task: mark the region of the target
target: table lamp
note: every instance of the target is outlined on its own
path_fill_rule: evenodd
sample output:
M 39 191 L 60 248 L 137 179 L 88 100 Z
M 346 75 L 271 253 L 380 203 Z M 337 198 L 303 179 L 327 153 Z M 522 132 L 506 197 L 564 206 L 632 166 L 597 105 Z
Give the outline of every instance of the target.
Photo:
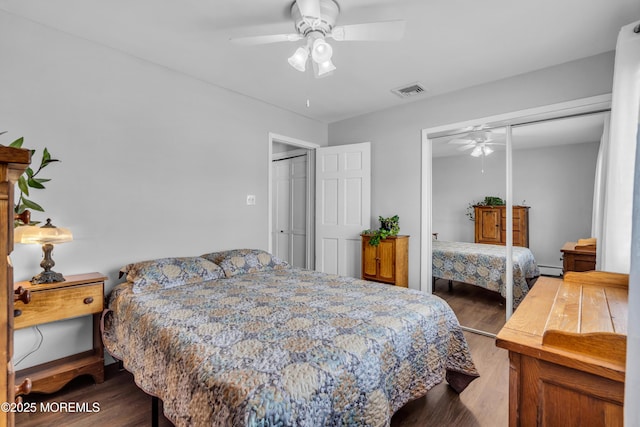
M 33 277 L 31 281 L 32 284 L 52 283 L 65 281 L 63 275 L 51 270 L 55 264 L 51 256 L 54 244 L 69 242 L 73 240 L 72 233 L 68 229 L 54 226 L 48 218 L 46 224 L 40 227 L 27 225 L 18 227 L 14 230 L 14 241 L 18 243 L 29 244 L 42 244 L 44 257 L 40 265 L 44 270 L 39 274 Z

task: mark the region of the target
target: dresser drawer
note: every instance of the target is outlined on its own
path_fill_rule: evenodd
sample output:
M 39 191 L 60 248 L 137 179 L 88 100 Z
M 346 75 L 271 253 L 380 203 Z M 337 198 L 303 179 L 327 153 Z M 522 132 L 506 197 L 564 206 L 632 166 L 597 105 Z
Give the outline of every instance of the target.
M 63 287 L 39 291 L 31 287 L 31 301 L 26 305 L 21 302 L 15 302 L 15 309 L 20 310 L 21 314 L 14 318 L 14 328 L 18 329 L 59 320 L 92 314 L 99 313 L 103 310 L 103 282 L 76 286 Z

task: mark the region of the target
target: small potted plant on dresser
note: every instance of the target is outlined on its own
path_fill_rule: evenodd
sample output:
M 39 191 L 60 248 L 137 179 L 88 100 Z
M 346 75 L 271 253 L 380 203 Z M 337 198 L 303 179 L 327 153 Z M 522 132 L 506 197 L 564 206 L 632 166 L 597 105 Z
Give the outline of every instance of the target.
M 400 230 L 398 214 L 387 218 L 380 216 L 379 220 L 381 225 L 378 230 L 364 230 L 361 235 L 362 239 L 362 278 L 365 279 L 404 287 L 408 287 L 408 245 L 409 235 L 398 235 Z

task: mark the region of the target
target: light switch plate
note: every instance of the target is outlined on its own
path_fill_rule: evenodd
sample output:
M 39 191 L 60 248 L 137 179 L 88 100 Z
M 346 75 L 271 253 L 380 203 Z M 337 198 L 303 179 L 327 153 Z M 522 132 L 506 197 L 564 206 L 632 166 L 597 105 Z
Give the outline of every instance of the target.
M 247 205 L 255 205 L 256 203 L 256 196 L 254 195 L 247 195 L 246 202 Z

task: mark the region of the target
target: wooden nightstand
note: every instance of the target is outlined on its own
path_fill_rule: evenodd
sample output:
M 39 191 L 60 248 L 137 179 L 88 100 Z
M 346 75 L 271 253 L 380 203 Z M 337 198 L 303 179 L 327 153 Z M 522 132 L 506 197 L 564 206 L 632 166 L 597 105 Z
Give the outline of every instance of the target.
M 16 372 L 16 384 L 21 383 L 26 377 L 32 380 L 32 392 L 52 393 L 60 389 L 75 377 L 86 374 L 91 375 L 98 384 L 104 382 L 104 359 L 103 346 L 100 333 L 100 319 L 104 304 L 104 284 L 106 277 L 99 273 L 89 273 L 87 274 L 65 276 L 66 281 L 56 283 L 33 285 L 28 281 L 15 283 L 14 288 L 21 286 L 31 292 L 31 300 L 27 305 L 19 301 L 14 304 L 16 316 L 14 320 L 14 328 L 19 329 L 56 321 L 89 315 L 93 315 L 93 349 Z
M 589 247 L 581 246 L 583 247 L 577 246 L 577 242 L 566 242 L 561 250 L 563 261 L 563 274 L 571 271 L 580 272 L 595 270 L 596 268 L 596 246 Z

